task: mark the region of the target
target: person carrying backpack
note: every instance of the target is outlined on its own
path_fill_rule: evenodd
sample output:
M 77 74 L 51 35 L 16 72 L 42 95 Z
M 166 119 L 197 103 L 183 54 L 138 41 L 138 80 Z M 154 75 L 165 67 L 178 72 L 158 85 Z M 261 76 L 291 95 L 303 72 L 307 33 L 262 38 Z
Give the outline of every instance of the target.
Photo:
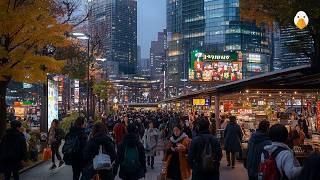
M 3 172 L 5 180 L 10 180 L 11 175 L 13 175 L 14 179 L 15 180 L 19 180 L 19 170 L 23 168 L 23 166 L 22 161 L 26 161 L 27 151 L 26 141 L 24 135 L 19 131 L 22 125 L 20 121 L 14 120 L 10 122 L 10 124 L 11 128 L 7 130 L 5 135 L 2 140 L 0 144 L 0 172 Z
M 293 152 L 285 143 L 288 137 L 288 132 L 285 126 L 281 124 L 275 124 L 270 128 L 269 133 L 270 138 L 273 144 L 265 146 L 265 150 L 261 156 L 261 161 L 259 171 L 259 179 L 261 178 L 264 180 L 272 180 L 276 179 L 283 180 L 287 180 L 285 179 L 291 180 L 297 178 L 301 172 L 302 168 L 297 160 L 294 156 Z
M 269 121 L 265 120 L 264 120 L 259 123 L 259 126 L 257 130 L 250 138 L 248 144 L 248 153 L 246 162 L 246 166 L 248 173 L 249 180 L 258 180 L 258 172 L 259 166 L 261 159 L 261 155 L 264 150 L 265 145 L 269 145 L 272 143 L 268 135 L 269 131 L 269 127 L 270 125 Z
M 79 180 L 80 176 L 81 173 L 84 167 L 83 156 L 83 151 L 85 147 L 87 140 L 87 135 L 86 135 L 84 127 L 85 121 L 83 117 L 78 117 L 75 122 L 73 127 L 72 125 L 69 132 L 66 136 L 64 145 L 62 149 L 62 152 L 64 155 L 63 159 L 66 165 L 70 165 L 72 166 L 73 176 L 73 180 Z
M 210 124 L 208 120 L 203 119 L 198 122 L 199 131 L 199 135 L 194 138 L 191 144 L 188 157 L 189 166 L 191 167 L 192 171 L 192 180 L 219 180 L 219 175 L 220 177 L 219 170 L 220 163 L 222 156 L 222 152 L 220 144 L 216 138 L 210 133 L 209 128 Z
M 145 150 L 142 143 L 140 142 L 137 127 L 132 123 L 130 123 L 127 128 L 128 132 L 128 133 L 125 137 L 124 136 L 123 143 L 119 145 L 119 148 L 117 154 L 117 159 L 115 165 L 117 170 L 120 165 L 120 168 L 119 177 L 124 180 L 137 180 L 141 178 L 145 177 L 146 169 L 146 161 Z
M 116 159 L 116 155 L 115 148 L 114 144 L 112 140 L 107 134 L 107 129 L 104 123 L 99 122 L 94 125 L 92 130 L 91 137 L 86 145 L 86 146 L 83 152 L 83 158 L 85 166 L 85 167 L 82 174 L 81 180 L 90 180 L 94 177 L 93 176 L 98 174 L 101 180 L 113 180 L 117 172 L 117 170 L 113 165 Z M 109 157 L 108 167 L 106 165 L 105 169 L 99 170 L 101 169 L 98 170 L 94 168 L 94 159 L 101 154 L 102 154 Z

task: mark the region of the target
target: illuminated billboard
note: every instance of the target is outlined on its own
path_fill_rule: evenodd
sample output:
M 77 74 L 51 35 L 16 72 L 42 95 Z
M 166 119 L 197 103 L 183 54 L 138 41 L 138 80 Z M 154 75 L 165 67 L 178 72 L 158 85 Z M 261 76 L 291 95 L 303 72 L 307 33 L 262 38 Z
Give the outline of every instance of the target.
M 210 104 L 210 99 L 199 98 L 197 99 L 192 99 L 192 104 L 196 106 L 209 106 Z
M 51 123 L 54 119 L 58 119 L 58 104 L 59 100 L 58 87 L 57 83 L 53 80 L 48 79 L 48 129 L 50 128 L 51 124 Z
M 189 70 L 189 80 L 194 81 L 233 81 L 237 80 L 242 79 L 242 57 L 241 53 L 214 53 L 210 54 L 204 53 L 196 50 L 191 52 L 191 58 Z

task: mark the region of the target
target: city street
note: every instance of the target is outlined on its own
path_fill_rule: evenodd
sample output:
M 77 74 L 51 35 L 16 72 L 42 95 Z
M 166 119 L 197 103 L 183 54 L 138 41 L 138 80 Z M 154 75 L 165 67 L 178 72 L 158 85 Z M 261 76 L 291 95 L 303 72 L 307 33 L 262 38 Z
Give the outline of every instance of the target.
M 52 163 L 48 161 L 22 174 L 21 177 L 22 180 L 35 180 L 33 179 L 42 180 L 68 180 L 72 179 L 72 171 L 70 166 L 66 166 L 64 165 L 61 167 L 51 171 L 49 169 Z M 224 158 L 220 168 L 220 179 L 223 180 L 234 180 L 236 176 L 237 180 L 247 180 L 246 170 L 245 169 L 242 164 L 236 164 L 236 165 L 235 169 L 231 169 L 230 167 L 226 167 L 226 163 Z M 146 178 L 144 179 L 151 180 L 157 180 L 157 175 L 158 177 L 161 167 L 161 160 L 160 156 L 156 158 L 155 165 L 155 169 L 151 170 L 149 167 L 147 171 Z M 118 179 L 120 178 L 115 178 Z

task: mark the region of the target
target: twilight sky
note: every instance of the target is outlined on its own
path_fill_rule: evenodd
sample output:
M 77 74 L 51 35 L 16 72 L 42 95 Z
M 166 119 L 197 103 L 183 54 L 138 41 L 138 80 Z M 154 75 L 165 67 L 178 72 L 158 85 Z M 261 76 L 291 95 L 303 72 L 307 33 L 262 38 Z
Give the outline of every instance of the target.
M 141 45 L 141 52 L 142 50 L 141 57 L 144 58 L 148 58 L 149 54 L 150 44 L 152 40 L 156 40 L 157 38 L 157 32 L 159 32 L 163 30 L 166 26 L 166 0 L 137 0 L 138 2 L 138 45 Z

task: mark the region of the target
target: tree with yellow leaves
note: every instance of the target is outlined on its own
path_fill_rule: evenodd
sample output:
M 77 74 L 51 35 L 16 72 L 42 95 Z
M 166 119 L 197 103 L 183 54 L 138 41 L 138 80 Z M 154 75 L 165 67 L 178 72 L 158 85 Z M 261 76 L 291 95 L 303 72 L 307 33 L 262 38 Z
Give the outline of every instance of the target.
M 55 48 L 63 47 L 69 44 L 69 40 L 65 37 L 65 32 L 69 31 L 71 27 L 67 22 L 63 22 L 62 20 L 64 16 L 63 11 L 56 12 L 57 5 L 54 0 L 1 0 L 0 3 L 0 138 L 4 131 L 6 119 L 6 101 L 5 103 L 6 90 L 8 83 L 12 80 L 22 82 L 27 82 L 31 83 L 45 81 L 47 73 L 55 73 L 59 72 L 63 65 L 63 61 L 60 61 L 53 56 Z
M 271 27 L 274 22 L 277 22 L 282 27 L 294 26 L 294 18 L 297 12 L 302 11 L 306 12 L 306 13 L 309 18 L 309 23 L 306 29 L 309 33 L 312 38 L 313 42 L 313 50 L 312 61 L 313 65 L 319 67 L 320 63 L 320 1 L 318 0 L 264 0 L 240 0 L 241 16 L 242 20 L 255 20 L 258 24 L 263 23 L 268 23 Z

